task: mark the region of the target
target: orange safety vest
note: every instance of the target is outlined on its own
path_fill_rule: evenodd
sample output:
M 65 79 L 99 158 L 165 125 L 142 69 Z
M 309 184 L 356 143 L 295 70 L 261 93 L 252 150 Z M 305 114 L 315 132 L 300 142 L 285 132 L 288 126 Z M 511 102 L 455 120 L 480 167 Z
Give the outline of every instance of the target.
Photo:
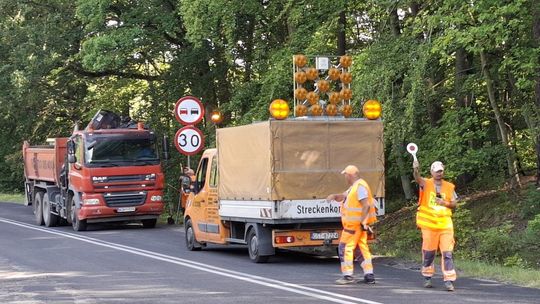
M 359 179 L 349 188 L 347 196 L 341 207 L 342 219 L 342 224 L 344 229 L 351 230 L 356 230 L 360 229 L 361 223 L 361 219 L 363 215 L 362 210 L 362 203 L 358 200 L 357 191 L 359 185 L 361 185 L 367 190 L 368 194 L 368 200 L 369 208 L 368 215 L 366 220 L 368 225 L 372 224 L 376 222 L 376 213 L 374 201 L 371 191 L 367 183 L 363 179 Z
M 439 230 L 448 229 L 453 229 L 452 214 L 452 209 L 447 207 L 436 204 L 436 189 L 434 180 L 430 178 L 424 180 L 424 187 L 420 190 L 419 197 L 419 205 L 416 217 L 416 223 L 419 228 Z M 454 193 L 455 185 L 449 182 L 442 180 L 440 191 L 441 198 L 446 201 L 450 201 L 452 198 Z

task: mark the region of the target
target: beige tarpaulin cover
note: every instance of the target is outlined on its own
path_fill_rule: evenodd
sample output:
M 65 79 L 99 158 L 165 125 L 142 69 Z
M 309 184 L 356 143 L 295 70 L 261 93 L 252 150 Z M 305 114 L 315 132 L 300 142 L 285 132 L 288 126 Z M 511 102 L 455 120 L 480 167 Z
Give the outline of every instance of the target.
M 244 126 L 218 129 L 217 134 L 218 161 L 220 178 L 219 187 L 219 195 L 221 199 L 240 200 L 251 200 L 316 199 L 326 198 L 329 194 L 346 191 L 347 187 L 344 177 L 339 173 L 349 164 L 356 165 L 376 197 L 384 197 L 384 172 L 383 127 L 381 121 L 356 120 L 272 120 Z

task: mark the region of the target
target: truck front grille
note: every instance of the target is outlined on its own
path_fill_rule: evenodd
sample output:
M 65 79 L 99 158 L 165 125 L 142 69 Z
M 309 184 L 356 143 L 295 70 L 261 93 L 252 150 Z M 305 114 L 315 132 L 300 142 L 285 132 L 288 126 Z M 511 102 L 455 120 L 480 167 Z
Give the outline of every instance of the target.
M 144 204 L 146 200 L 147 192 L 115 192 L 113 193 L 104 193 L 103 196 L 106 204 L 110 207 L 136 206 Z
M 145 181 L 148 182 L 147 175 L 143 174 L 144 175 L 126 175 L 108 176 L 102 180 L 94 180 L 93 182 L 94 184 L 105 183 L 129 182 Z

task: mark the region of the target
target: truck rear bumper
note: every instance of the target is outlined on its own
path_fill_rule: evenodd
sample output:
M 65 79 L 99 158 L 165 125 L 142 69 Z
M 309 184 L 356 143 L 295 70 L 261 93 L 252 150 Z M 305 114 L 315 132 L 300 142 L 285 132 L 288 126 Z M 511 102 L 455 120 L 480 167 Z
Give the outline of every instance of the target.
M 329 245 L 338 245 L 341 234 L 341 228 L 330 228 L 326 229 L 316 229 L 294 230 L 272 230 L 273 246 L 277 248 L 296 247 L 305 247 Z
M 86 219 L 88 223 L 135 220 L 154 219 L 158 217 L 163 211 L 165 205 L 161 202 L 148 202 L 142 205 L 130 207 L 123 207 L 93 206 L 83 206 L 78 212 L 78 218 L 82 220 Z

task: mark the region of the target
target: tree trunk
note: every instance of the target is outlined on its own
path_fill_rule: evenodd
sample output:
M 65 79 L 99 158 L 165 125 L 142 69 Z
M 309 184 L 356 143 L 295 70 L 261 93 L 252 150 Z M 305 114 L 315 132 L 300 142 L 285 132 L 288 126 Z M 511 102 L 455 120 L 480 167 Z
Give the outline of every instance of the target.
M 345 32 L 346 26 L 346 18 L 345 11 L 341 11 L 339 14 L 338 28 L 337 41 L 337 54 L 341 56 L 346 54 L 346 30 Z
M 467 60 L 467 56 L 466 52 L 464 48 L 461 47 L 456 50 L 455 74 L 455 83 L 456 105 L 460 108 L 465 108 L 467 104 L 466 95 L 463 90 L 463 86 L 466 78 L 465 73 L 469 68 Z
M 245 40 L 246 44 L 245 45 L 245 49 L 243 55 L 245 62 L 244 61 L 245 67 L 244 82 L 250 82 L 252 78 L 253 70 L 252 66 L 253 62 L 254 40 L 255 20 L 255 16 L 252 15 L 248 16 L 246 21 L 247 23 Z
M 540 7 L 533 4 L 533 36 L 536 46 L 540 48 Z M 536 186 L 540 188 L 540 131 L 537 129 L 540 128 L 540 122 L 536 120 L 536 127 L 534 134 L 536 133 L 536 143 L 535 141 L 537 161 L 536 159 L 537 166 L 536 181 Z M 535 98 L 535 104 L 537 112 L 536 115 L 537 120 L 540 119 L 538 116 L 540 111 L 540 67 L 538 67 L 536 75 Z
M 406 199 L 411 200 L 413 195 L 412 190 L 410 176 L 405 167 L 401 154 L 403 150 L 402 143 L 403 140 L 401 134 L 393 134 L 393 149 L 398 167 L 403 191 Z M 401 35 L 398 15 L 397 13 L 397 9 L 394 9 L 391 13 L 389 22 L 391 27 L 392 35 L 397 38 Z M 395 91 L 398 92 L 396 97 L 392 92 L 392 99 L 394 104 L 400 100 L 403 95 L 402 89 L 403 83 L 403 75 L 397 75 L 393 82 L 396 84 Z
M 420 4 L 416 1 L 412 1 L 410 5 L 411 13 L 414 17 L 418 16 L 418 14 L 420 10 Z
M 400 35 L 401 31 L 399 21 L 399 17 L 397 12 L 397 8 L 394 8 L 391 13 L 390 18 L 390 25 L 393 36 L 397 37 Z
M 486 83 L 486 87 L 488 95 L 488 98 L 496 119 L 501 138 L 500 138 L 503 145 L 507 151 L 507 160 L 508 172 L 510 176 L 510 184 L 512 188 L 520 187 L 520 180 L 517 171 L 516 157 L 509 143 L 509 138 L 508 131 L 506 125 L 504 121 L 497 102 L 495 94 L 495 90 L 493 86 L 493 79 L 491 76 L 489 69 L 486 55 L 484 51 L 480 51 L 480 57 L 482 70 Z
M 443 76 L 440 72 L 441 70 L 437 68 L 434 72 L 430 72 L 430 75 L 427 81 L 429 85 L 429 90 L 430 94 L 427 101 L 427 110 L 431 127 L 435 128 L 438 127 L 443 116 L 443 111 L 441 102 L 439 98 L 436 93 L 436 84 L 443 80 Z
M 470 63 L 467 57 L 467 53 L 465 48 L 461 47 L 456 50 L 455 73 L 455 90 L 456 104 L 459 109 L 464 109 L 469 106 L 473 106 L 472 102 L 468 100 L 468 96 L 465 92 L 463 87 L 467 77 L 466 74 L 470 67 Z M 477 145 L 474 138 L 470 138 L 468 141 L 468 145 L 470 149 L 474 149 Z M 460 121 L 463 121 L 463 117 L 460 115 L 459 117 Z
M 402 186 L 403 191 L 406 199 L 408 200 L 412 199 L 413 195 L 411 184 L 410 175 L 403 173 L 407 171 L 406 170 L 405 164 L 402 157 L 401 152 L 403 148 L 396 135 L 393 141 L 393 149 L 400 174 L 400 178 Z

